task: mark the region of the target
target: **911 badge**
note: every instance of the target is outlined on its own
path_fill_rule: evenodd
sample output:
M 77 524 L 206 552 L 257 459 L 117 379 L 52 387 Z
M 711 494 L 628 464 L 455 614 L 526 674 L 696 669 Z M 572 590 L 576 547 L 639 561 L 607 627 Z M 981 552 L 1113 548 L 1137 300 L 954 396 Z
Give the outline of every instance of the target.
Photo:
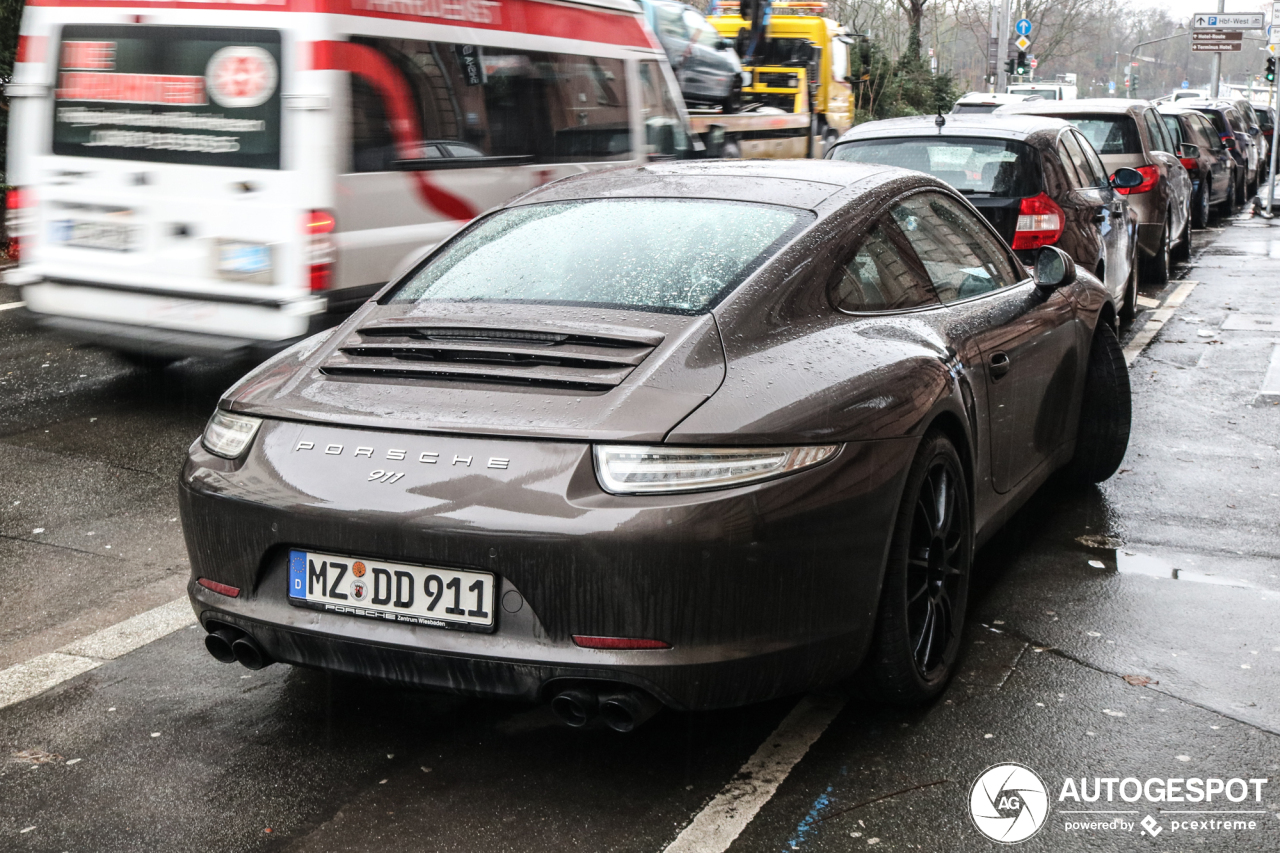
M 278 69 L 274 57 L 265 49 L 254 46 L 227 46 L 214 53 L 206 66 L 206 88 L 213 100 L 221 106 L 229 108 L 251 108 L 265 103 L 275 91 L 278 80 Z

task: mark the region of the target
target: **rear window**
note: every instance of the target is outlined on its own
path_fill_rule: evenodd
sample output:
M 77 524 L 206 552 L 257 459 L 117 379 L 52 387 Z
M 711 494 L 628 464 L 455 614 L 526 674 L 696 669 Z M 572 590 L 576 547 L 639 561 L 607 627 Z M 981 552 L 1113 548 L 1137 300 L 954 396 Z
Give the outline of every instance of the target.
M 951 185 L 961 192 L 1002 197 L 1027 197 L 1041 192 L 1037 154 L 1023 142 L 963 137 L 918 137 L 911 138 L 861 140 L 842 144 L 834 150 L 833 159 L 895 166 L 928 173 Z
M 782 206 L 702 200 L 664 199 L 607 199 L 538 204 L 501 210 L 468 229 L 441 249 L 392 296 L 392 303 L 447 301 L 596 305 L 692 314 L 705 311 L 726 295 L 815 217 L 809 212 Z
M 1122 154 L 1143 154 L 1141 142 L 1135 121 L 1129 115 L 1064 115 L 1056 117 L 1073 122 L 1101 155 Z
M 1270 109 L 1263 109 L 1255 110 L 1259 122 L 1259 126 L 1265 130 L 1273 130 L 1273 123 Z
M 956 104 L 952 110 L 952 114 L 988 114 L 993 112 L 999 104 L 974 104 L 970 105 L 962 104 Z
M 52 144 L 53 154 L 143 161 L 275 169 L 280 168 L 280 35 L 273 30 L 125 25 L 69 25 L 63 28 L 59 48 Z
M 1009 94 L 1026 95 L 1038 95 L 1045 100 L 1051 101 L 1059 99 L 1057 90 L 1051 89 L 1031 89 L 1033 88 L 1019 89 L 1011 88 L 1007 90 Z

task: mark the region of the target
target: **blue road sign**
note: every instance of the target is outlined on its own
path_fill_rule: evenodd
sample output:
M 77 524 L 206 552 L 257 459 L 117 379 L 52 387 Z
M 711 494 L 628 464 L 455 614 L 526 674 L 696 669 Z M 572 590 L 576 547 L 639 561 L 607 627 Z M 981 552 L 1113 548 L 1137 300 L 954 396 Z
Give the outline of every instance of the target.
M 1017 21 L 1015 28 L 1016 31 L 1019 35 L 1026 36 L 1030 34 L 1032 30 L 1032 23 L 1027 19 L 1024 18 Z
M 1116 88 L 1116 83 L 1113 81 L 1109 81 L 1109 92 L 1115 93 Z
M 1184 79 L 1181 84 L 1181 88 L 1184 89 L 1188 89 L 1189 87 L 1189 80 Z

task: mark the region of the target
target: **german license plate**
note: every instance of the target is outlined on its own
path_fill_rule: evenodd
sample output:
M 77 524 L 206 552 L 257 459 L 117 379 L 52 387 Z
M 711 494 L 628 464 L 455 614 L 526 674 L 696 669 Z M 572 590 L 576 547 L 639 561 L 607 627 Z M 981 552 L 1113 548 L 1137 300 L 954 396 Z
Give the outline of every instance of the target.
M 219 274 L 225 278 L 248 280 L 260 280 L 269 282 L 273 267 L 271 246 L 267 244 L 235 240 L 218 240 L 217 245 L 217 266 Z
M 74 247 L 125 252 L 132 251 L 137 248 L 139 230 L 137 226 L 124 223 L 93 220 L 62 219 L 51 222 L 52 232 L 51 239 L 53 243 Z
M 336 613 L 432 627 L 490 632 L 494 626 L 495 575 L 488 573 L 419 566 L 292 549 L 289 555 L 289 596 L 291 603 Z

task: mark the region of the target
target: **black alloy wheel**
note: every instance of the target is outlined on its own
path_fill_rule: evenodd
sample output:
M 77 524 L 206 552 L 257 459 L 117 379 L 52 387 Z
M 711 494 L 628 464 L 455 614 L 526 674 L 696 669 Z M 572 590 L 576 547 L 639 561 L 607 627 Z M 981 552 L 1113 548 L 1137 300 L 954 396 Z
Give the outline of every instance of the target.
M 1207 174 L 1202 180 L 1199 192 L 1193 204 L 1194 228 L 1203 229 L 1207 227 L 1210 219 L 1211 211 L 1211 206 L 1210 202 L 1212 190 L 1212 180 Z
M 960 459 L 952 443 L 939 431 L 930 431 L 922 441 L 909 474 L 897 518 L 873 640 L 866 665 L 872 690 L 880 700 L 899 705 L 913 705 L 928 701 L 940 693 L 955 671 L 966 608 L 972 562 L 972 521 L 968 489 Z

